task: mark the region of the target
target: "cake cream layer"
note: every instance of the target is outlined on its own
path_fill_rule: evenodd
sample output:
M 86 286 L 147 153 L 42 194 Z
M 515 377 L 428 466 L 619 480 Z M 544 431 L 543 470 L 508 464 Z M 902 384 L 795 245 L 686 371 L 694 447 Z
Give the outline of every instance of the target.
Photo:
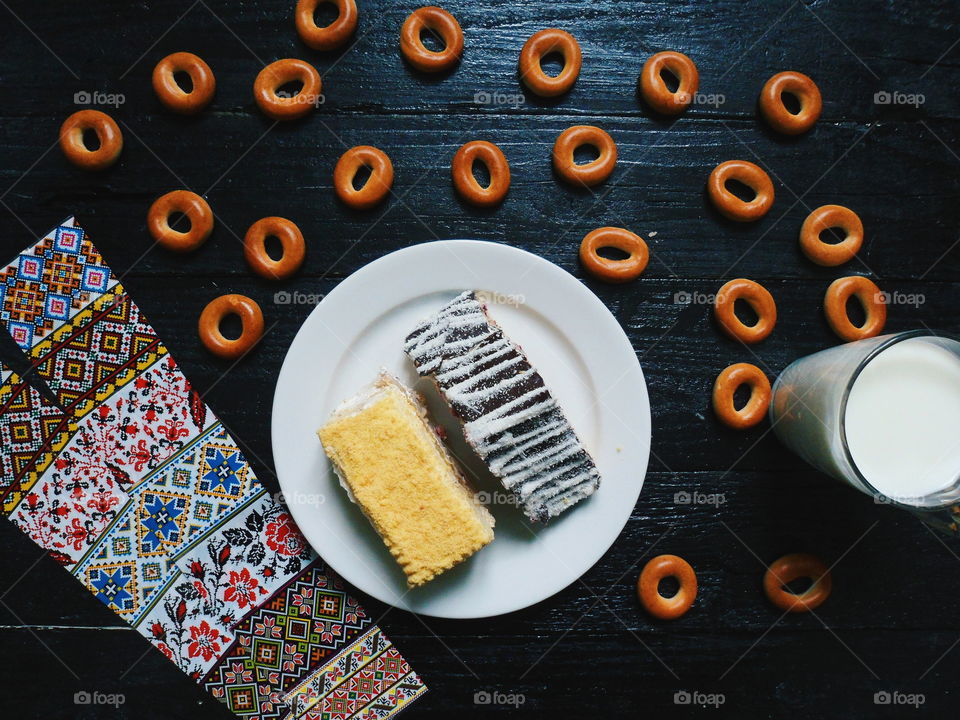
M 465 292 L 415 328 L 406 340 L 404 348 L 421 375 L 432 377 L 441 393 L 462 423 L 466 439 L 506 488 L 514 494 L 529 519 L 546 522 L 593 493 L 600 484 L 599 472 L 540 375 L 516 344 L 511 341 L 489 316 L 474 292 Z
M 341 405 L 318 433 L 321 443 L 352 500 L 359 505 L 407 576 L 409 587 L 421 585 L 464 560 L 493 540 L 493 517 L 478 500 L 450 455 L 428 422 L 419 398 L 387 373 L 382 373 L 375 382 Z

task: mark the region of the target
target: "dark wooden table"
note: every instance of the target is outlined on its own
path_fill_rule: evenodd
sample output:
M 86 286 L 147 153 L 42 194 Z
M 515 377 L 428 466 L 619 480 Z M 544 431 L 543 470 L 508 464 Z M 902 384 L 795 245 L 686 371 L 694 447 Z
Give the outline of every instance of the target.
M 832 277 L 868 273 L 885 291 L 924 296 L 922 305 L 891 305 L 887 329 L 958 329 L 960 193 L 960 7 L 954 2 L 756 1 L 448 2 L 467 36 L 463 63 L 447 77 L 427 78 L 406 68 L 398 53 L 398 28 L 414 4 L 363 1 L 356 45 L 339 55 L 311 52 L 297 40 L 291 3 L 170 0 L 132 3 L 2 0 L 0 10 L 0 255 L 7 259 L 70 213 L 76 214 L 208 401 L 245 446 L 263 482 L 275 487 L 269 438 L 272 391 L 285 350 L 311 307 L 274 305 L 276 286 L 253 277 L 243 263 L 239 239 L 252 221 L 274 213 L 297 221 L 309 241 L 305 271 L 282 289 L 323 294 L 356 269 L 392 250 L 437 239 L 471 237 L 507 243 L 538 253 L 575 274 L 600 296 L 630 335 L 650 386 L 654 451 L 640 500 L 618 542 L 582 579 L 551 599 L 506 617 L 464 622 L 423 619 L 361 597 L 432 688 L 409 717 L 699 715 L 849 717 L 902 716 L 912 708 L 876 706 L 875 692 L 923 693 L 922 714 L 940 717 L 956 714 L 955 680 L 960 672 L 960 545 L 945 543 L 912 516 L 883 507 L 811 470 L 782 447 L 764 425 L 743 433 L 721 428 L 707 405 L 715 373 L 733 361 L 759 362 L 772 376 L 797 357 L 837 343 L 823 320 L 821 297 Z M 0 522 L 0 706 L 3 717 L 223 718 L 231 717 L 8 524 Z M 126 143 L 120 163 L 102 175 L 71 168 L 55 146 L 59 123 L 75 109 L 75 92 L 122 93 L 124 104 L 108 109 L 122 124 Z M 262 303 L 271 329 L 258 350 L 232 370 L 203 351 L 193 328 L 203 304 L 225 290 L 247 293 Z M 710 293 L 736 275 L 764 282 L 779 301 L 776 332 L 753 351 L 718 335 L 708 305 L 678 302 L 677 293 Z M 697 105 L 674 123 L 653 119 L 636 97 L 635 82 L 646 56 L 667 48 L 689 53 L 700 69 L 702 93 L 722 94 L 725 102 Z M 324 76 L 325 105 L 305 120 L 276 126 L 253 107 L 251 82 L 264 63 L 290 55 L 314 62 Z M 571 30 L 583 46 L 583 72 L 570 95 L 547 103 L 522 92 L 515 66 L 526 37 L 551 25 Z M 760 590 L 764 563 L 796 550 L 814 552 L 835 565 L 833 595 L 817 614 L 781 618 Z M 184 185 L 207 196 L 219 219 L 212 238 L 198 253 L 182 258 L 151 247 L 144 216 L 155 196 Z M 722 220 L 706 203 L 703 184 L 713 165 L 738 157 L 766 166 L 776 184 L 777 204 L 761 222 L 740 226 Z M 612 179 L 592 192 L 572 190 L 552 177 L 549 149 L 560 130 L 578 123 L 599 124 L 618 141 L 620 160 Z M 633 590 L 640 564 L 651 551 L 680 553 L 696 567 L 701 591 L 692 613 L 673 623 L 652 622 L 639 610 Z M 756 98 L 766 78 L 789 68 L 815 77 L 824 97 L 823 117 L 811 133 L 793 141 L 771 135 L 757 119 Z M 511 162 L 514 186 L 501 209 L 479 212 L 456 200 L 448 164 L 459 144 L 476 137 L 498 142 Z M 608 287 L 584 276 L 576 257 L 583 234 L 600 225 L 625 225 L 648 238 L 653 257 L 643 278 L 625 287 Z M 816 268 L 798 252 L 797 233 L 808 210 L 828 202 L 852 206 L 865 221 L 867 240 L 858 260 L 838 269 Z M 379 210 L 353 213 L 336 203 L 331 186 L 332 168 L 345 146 L 373 144 L 390 154 L 396 169 L 395 196 Z M 213 107 L 194 120 L 164 112 L 149 87 L 151 69 L 161 57 L 176 50 L 196 51 L 214 68 L 219 86 Z M 125 695 L 121 709 L 74 706 L 73 693 L 82 689 Z M 675 704 L 677 691 L 724 694 L 720 711 Z M 474 705 L 476 692 L 524 695 L 522 707 Z M 722 506 L 676 504 L 675 492 L 722 493 Z M 4 335 L 2 358 L 18 369 L 24 364 Z M 914 95 L 913 102 L 876 103 L 880 92 Z

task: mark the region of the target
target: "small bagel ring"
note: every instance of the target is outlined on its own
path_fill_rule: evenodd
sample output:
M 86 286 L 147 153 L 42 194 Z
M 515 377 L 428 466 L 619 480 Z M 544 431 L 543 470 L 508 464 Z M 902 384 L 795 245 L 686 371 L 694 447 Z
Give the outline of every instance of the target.
M 797 613 L 810 611 L 818 607 L 829 597 L 832 587 L 832 578 L 829 570 L 823 562 L 814 556 L 807 554 L 788 554 L 773 562 L 765 573 L 763 582 L 765 594 L 774 605 L 785 612 Z M 803 577 L 812 579 L 812 585 L 802 593 L 794 593 L 784 588 L 788 583 Z
M 715 380 L 712 397 L 713 409 L 720 420 L 725 424 L 736 429 L 745 429 L 756 425 L 761 422 L 768 409 L 771 397 L 771 385 L 763 371 L 755 365 L 748 363 L 738 363 L 729 366 L 722 371 Z M 734 395 L 737 389 L 746 383 L 751 389 L 750 398 L 744 407 L 738 410 L 734 406 Z
M 254 85 L 254 98 L 261 111 L 270 118 L 279 121 L 291 120 L 299 118 L 307 114 L 320 102 L 322 83 L 320 75 L 312 65 L 300 59 L 289 58 L 276 61 L 263 68 L 257 76 Z M 290 97 L 282 97 L 277 94 L 277 89 L 285 84 L 299 80 L 303 85 L 298 93 Z
M 676 115 L 684 111 L 691 103 L 698 89 L 699 83 L 699 76 L 697 68 L 693 61 L 685 54 L 672 51 L 656 53 L 645 62 L 640 77 L 640 87 L 643 98 L 654 111 L 663 115 Z M 676 91 L 671 91 L 667 86 L 661 74 L 665 69 L 677 77 L 679 85 Z
M 647 266 L 649 258 L 648 246 L 640 236 L 624 228 L 614 227 L 601 227 L 590 232 L 583 238 L 579 252 L 579 258 L 586 270 L 599 279 L 612 283 L 622 283 L 630 281 L 640 276 Z M 599 255 L 598 250 L 607 247 L 615 248 L 628 254 L 627 258 L 620 260 L 612 260 Z
M 765 83 L 760 94 L 759 105 L 761 113 L 769 125 L 778 132 L 789 135 L 797 135 L 806 132 L 817 122 L 822 110 L 822 99 L 819 89 L 812 79 L 801 73 L 793 71 L 786 71 L 774 75 Z M 800 111 L 795 114 L 789 111 L 783 104 L 782 93 L 788 93 L 796 97 L 800 105 Z
M 455 189 L 465 200 L 477 206 L 486 207 L 497 205 L 505 198 L 510 186 L 510 171 L 508 162 L 499 147 L 489 142 L 477 140 L 466 143 L 460 147 L 453 159 L 451 167 L 452 178 Z M 486 188 L 480 185 L 473 173 L 473 166 L 476 161 L 483 162 L 489 173 L 490 181 Z
M 675 555 L 664 554 L 651 559 L 642 570 L 637 583 L 637 591 L 640 602 L 648 613 L 659 619 L 668 620 L 679 618 L 689 610 L 697 596 L 697 580 L 695 572 L 688 562 Z M 666 577 L 673 577 L 679 582 L 679 589 L 673 597 L 664 597 L 659 591 L 659 582 Z
M 566 129 L 558 136 L 553 148 L 553 166 L 558 175 L 571 184 L 593 186 L 606 180 L 614 170 L 617 159 L 617 146 L 609 134 L 596 126 L 578 125 Z M 575 149 L 585 145 L 591 145 L 598 150 L 598 158 L 587 163 L 578 164 L 574 157 Z
M 757 220 L 764 216 L 773 205 L 775 194 L 773 183 L 767 173 L 754 163 L 742 160 L 732 160 L 720 164 L 711 172 L 708 181 L 708 194 L 715 208 L 728 219 L 739 222 L 749 222 Z M 747 203 L 726 189 L 726 182 L 730 180 L 736 180 L 748 186 L 756 193 L 755 197 Z
M 259 305 L 248 297 L 237 294 L 227 294 L 214 299 L 204 308 L 199 319 L 198 330 L 201 341 L 210 352 L 224 359 L 234 360 L 244 355 L 262 338 L 264 327 L 264 318 Z M 229 313 L 238 315 L 242 324 L 241 336 L 233 341 L 224 337 L 220 329 L 221 322 Z
M 569 33 L 560 29 L 552 28 L 542 30 L 531 36 L 522 47 L 519 59 L 520 78 L 532 93 L 542 97 L 554 97 L 569 91 L 577 80 L 582 64 L 582 52 L 576 39 Z M 557 76 L 549 76 L 542 70 L 541 62 L 544 57 L 555 52 L 560 53 L 565 65 Z
M 251 225 L 244 236 L 244 257 L 252 270 L 263 277 L 273 280 L 281 280 L 289 278 L 302 266 L 305 255 L 305 244 L 303 236 L 296 224 L 289 220 L 281 217 L 272 216 L 260 219 Z M 265 250 L 265 239 L 270 236 L 275 237 L 280 241 L 283 252 L 281 260 L 274 260 Z
M 401 29 L 400 46 L 403 56 L 413 67 L 422 72 L 433 73 L 445 71 L 454 66 L 462 57 L 464 46 L 464 37 L 463 32 L 456 18 L 448 12 L 437 6 L 426 6 L 416 10 L 407 17 Z M 426 29 L 432 31 L 440 36 L 445 46 L 443 50 L 436 52 L 429 49 L 422 43 L 421 34 Z
M 192 192 L 184 190 L 176 190 L 161 196 L 150 207 L 147 218 L 148 230 L 157 243 L 169 250 L 180 253 L 189 252 L 201 246 L 207 239 L 212 231 L 214 220 L 212 210 L 204 198 Z M 169 216 L 176 212 L 184 213 L 190 221 L 190 229 L 186 232 L 177 231 L 169 226 Z
M 335 166 L 333 180 L 335 192 L 342 202 L 355 209 L 369 209 L 382 201 L 390 191 L 394 177 L 393 166 L 388 156 L 376 147 L 368 146 L 356 146 L 346 151 L 340 158 Z M 357 171 L 363 166 L 369 167 L 371 172 L 366 182 L 359 190 L 354 188 L 353 181 Z
M 187 52 L 177 52 L 163 58 L 155 67 L 152 74 L 152 83 L 155 94 L 164 106 L 176 113 L 187 115 L 198 113 L 209 105 L 214 95 L 216 87 L 215 77 L 209 65 L 197 55 Z M 176 72 L 184 72 L 190 77 L 192 88 L 190 92 L 184 91 L 174 78 Z
M 883 294 L 874 282 L 864 276 L 848 276 L 834 280 L 827 289 L 824 300 L 824 309 L 827 321 L 833 331 L 846 342 L 877 336 L 883 329 L 886 321 L 887 311 Z M 847 314 L 847 302 L 851 295 L 856 297 L 862 305 L 866 318 L 864 325 L 860 328 L 851 322 Z
M 722 329 L 733 338 L 749 344 L 757 343 L 769 336 L 775 326 L 777 317 L 776 304 L 771 294 L 760 284 L 748 279 L 738 278 L 729 281 L 720 288 L 715 298 L 714 309 L 715 316 Z M 752 326 L 745 325 L 735 314 L 735 302 L 739 299 L 745 300 L 758 316 L 757 323 Z
M 116 122 L 108 114 L 95 110 L 82 110 L 72 114 L 65 120 L 60 129 L 59 142 L 62 152 L 71 164 L 86 170 L 103 170 L 114 164 L 118 158 L 123 146 L 122 134 Z M 93 130 L 97 136 L 100 146 L 95 150 L 89 150 L 83 142 L 83 134 L 85 130 Z
M 299 36 L 306 45 L 315 50 L 324 51 L 333 50 L 345 44 L 355 33 L 358 23 L 358 10 L 355 0 L 298 0 L 295 13 L 295 24 Z M 336 6 L 339 16 L 329 25 L 320 28 L 315 22 L 315 13 L 318 6 L 324 2 L 328 2 Z
M 842 264 L 853 258 L 862 246 L 864 235 L 863 225 L 856 213 L 845 207 L 837 205 L 824 205 L 811 212 L 805 220 L 800 231 L 800 247 L 807 258 L 818 265 L 831 267 Z M 831 244 L 823 242 L 820 237 L 822 232 L 832 227 L 839 227 L 845 232 L 845 239 L 839 243 Z

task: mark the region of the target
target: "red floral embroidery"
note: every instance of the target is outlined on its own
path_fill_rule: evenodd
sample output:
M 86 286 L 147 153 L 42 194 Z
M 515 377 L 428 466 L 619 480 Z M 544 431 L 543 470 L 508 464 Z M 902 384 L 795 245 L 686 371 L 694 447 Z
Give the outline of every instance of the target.
M 228 585 L 224 593 L 224 599 L 228 602 L 235 602 L 241 609 L 256 602 L 258 595 L 258 587 L 259 583 L 257 579 L 251 576 L 248 568 L 244 567 L 240 572 L 230 571 Z
M 292 557 L 300 555 L 306 547 L 306 541 L 288 513 L 278 515 L 277 520 L 269 523 L 266 528 L 266 543 L 273 551 L 286 556 Z
M 119 505 L 119 498 L 108 491 L 104 490 L 100 490 L 93 493 L 86 505 L 97 514 L 104 515 L 110 511 L 113 507 Z
M 216 630 L 210 627 L 209 623 L 204 619 L 199 625 L 190 627 L 190 633 L 192 640 L 189 645 L 188 650 L 189 657 L 202 657 L 203 660 L 208 662 L 217 654 L 221 653 L 221 647 L 219 642 L 222 638 L 221 634 Z
M 74 517 L 67 529 L 64 536 L 67 545 L 72 545 L 73 549 L 78 551 L 82 550 L 91 534 L 88 529 L 81 525 L 79 518 Z
M 172 443 L 190 435 L 190 429 L 185 426 L 185 423 L 179 420 L 169 419 L 157 429 L 157 432 Z
M 116 398 L 100 406 L 85 419 L 76 438 L 56 461 L 56 468 L 73 478 L 107 487 L 117 483 L 124 487 L 138 479 L 130 474 L 142 475 L 158 467 L 172 456 L 203 427 L 206 415 L 199 416 L 191 411 L 194 394 L 189 384 L 171 358 L 168 357 L 141 375 Z
M 151 464 L 155 459 L 153 454 L 147 444 L 146 439 L 142 439 L 130 448 L 130 459 L 136 472 L 142 472 L 144 468 Z

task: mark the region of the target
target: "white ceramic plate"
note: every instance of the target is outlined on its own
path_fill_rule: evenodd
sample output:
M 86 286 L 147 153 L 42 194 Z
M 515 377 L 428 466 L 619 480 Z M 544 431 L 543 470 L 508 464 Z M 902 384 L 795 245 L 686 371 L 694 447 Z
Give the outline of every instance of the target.
M 357 271 L 329 293 L 307 318 L 288 351 L 276 388 L 272 425 L 273 456 L 284 496 L 307 539 L 328 564 L 354 586 L 388 604 L 422 614 L 454 619 L 492 616 L 525 608 L 558 592 L 586 572 L 616 540 L 635 506 L 647 468 L 651 431 L 649 403 L 644 377 L 632 346 L 616 320 L 596 296 L 570 274 L 538 256 L 502 244 L 458 240 L 420 244 L 387 255 Z M 565 410 L 580 438 L 595 459 L 603 479 L 599 491 L 545 526 L 530 525 L 463 441 L 458 424 L 426 380 L 420 380 L 402 349 L 403 340 L 416 324 L 468 288 L 485 292 L 492 316 L 525 351 Z M 463 461 L 496 519 L 495 540 L 464 563 L 422 587 L 408 591 L 403 574 L 365 517 L 342 490 L 315 434 L 337 404 L 371 381 L 382 366 L 426 395 L 433 419 L 446 427 L 454 453 Z

